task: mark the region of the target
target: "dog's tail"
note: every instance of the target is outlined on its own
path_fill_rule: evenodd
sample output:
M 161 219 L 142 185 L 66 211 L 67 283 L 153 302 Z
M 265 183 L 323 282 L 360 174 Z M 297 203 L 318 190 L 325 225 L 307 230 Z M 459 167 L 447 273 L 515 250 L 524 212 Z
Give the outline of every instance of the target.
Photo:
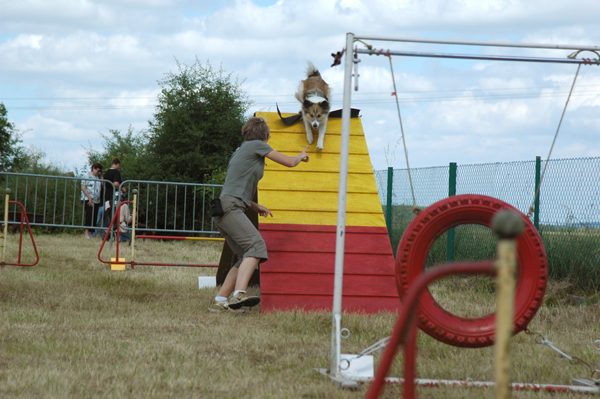
M 313 63 L 309 61 L 307 61 L 307 68 L 306 70 L 307 78 L 314 77 L 321 77 L 321 75 L 317 68 L 318 67 L 315 67 Z

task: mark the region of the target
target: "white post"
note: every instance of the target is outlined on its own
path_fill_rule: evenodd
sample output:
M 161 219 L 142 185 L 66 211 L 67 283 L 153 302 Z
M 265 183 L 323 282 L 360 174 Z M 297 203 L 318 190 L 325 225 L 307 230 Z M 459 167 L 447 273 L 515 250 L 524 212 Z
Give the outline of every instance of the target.
M 354 33 L 347 33 L 345 52 L 345 61 L 343 103 L 339 177 L 338 206 L 336 237 L 335 270 L 333 299 L 332 320 L 332 330 L 330 364 L 329 371 L 330 375 L 340 376 L 340 369 L 341 339 L 340 335 L 341 325 L 342 301 L 343 274 L 344 262 L 346 216 L 348 165 L 351 113 L 351 96 L 353 57 Z

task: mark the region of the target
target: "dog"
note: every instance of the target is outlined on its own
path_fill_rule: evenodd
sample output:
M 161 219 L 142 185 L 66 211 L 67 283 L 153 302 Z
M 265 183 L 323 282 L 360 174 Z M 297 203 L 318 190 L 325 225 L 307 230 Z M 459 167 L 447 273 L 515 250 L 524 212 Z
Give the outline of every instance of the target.
M 313 144 L 313 129 L 318 132 L 317 149 L 323 150 L 324 146 L 324 139 L 330 108 L 331 90 L 327 83 L 322 79 L 319 70 L 309 61 L 306 72 L 307 78 L 301 81 L 295 96 L 302 105 L 301 110 L 302 118 L 304 122 L 308 144 Z

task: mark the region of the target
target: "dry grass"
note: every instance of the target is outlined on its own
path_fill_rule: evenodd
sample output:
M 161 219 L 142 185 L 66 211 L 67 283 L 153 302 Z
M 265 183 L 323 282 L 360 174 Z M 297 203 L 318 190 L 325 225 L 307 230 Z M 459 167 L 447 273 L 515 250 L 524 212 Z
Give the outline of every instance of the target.
M 281 312 L 261 314 L 258 307 L 243 315 L 211 314 L 205 308 L 216 292 L 216 288 L 197 290 L 197 275 L 214 275 L 215 269 L 177 268 L 140 266 L 133 272 L 112 272 L 97 260 L 99 240 L 84 240 L 81 235 L 36 236 L 41 258 L 40 264 L 34 268 L 6 267 L 0 270 L 0 397 L 84 398 L 88 397 L 125 398 L 363 398 L 368 385 L 359 385 L 359 391 L 342 391 L 312 369 L 328 365 L 331 318 L 329 313 Z M 581 358 L 597 367 L 600 356 L 591 346 L 593 340 L 600 339 L 600 311 L 598 302 L 579 307 L 565 305 L 562 300 L 553 300 L 551 306 L 543 306 L 531 324 L 531 329 L 548 335 L 552 342 L 567 353 Z M 493 349 L 462 349 L 446 346 L 421 333 L 419 339 L 418 374 L 422 378 L 493 380 Z M 572 365 L 548 348 L 535 344 L 531 336 L 520 334 L 513 340 L 513 381 L 571 385 L 571 377 L 589 377 L 586 367 Z M 192 242 L 138 242 L 136 258 L 141 261 L 192 263 L 218 263 L 221 244 Z M 433 287 L 434 294 L 445 307 L 464 315 L 476 315 L 494 308 L 489 286 L 485 281 L 475 284 L 450 279 Z M 357 353 L 390 333 L 396 316 L 389 314 L 379 314 L 374 316 L 344 315 L 343 325 L 353 333 L 343 344 L 343 353 Z M 418 388 L 420 398 L 492 398 L 492 390 L 453 388 Z M 515 398 L 545 398 L 557 395 L 529 392 L 513 392 Z M 387 386 L 384 397 L 399 397 L 400 386 Z M 8 259 L 16 259 L 16 239 L 10 236 Z M 551 284 L 549 291 L 555 298 L 563 288 Z M 392 375 L 399 376 L 402 362 L 398 360 Z M 32 258 L 28 248 L 24 261 Z M 111 257 L 107 247 L 103 257 Z M 559 397 L 584 397 L 563 394 Z

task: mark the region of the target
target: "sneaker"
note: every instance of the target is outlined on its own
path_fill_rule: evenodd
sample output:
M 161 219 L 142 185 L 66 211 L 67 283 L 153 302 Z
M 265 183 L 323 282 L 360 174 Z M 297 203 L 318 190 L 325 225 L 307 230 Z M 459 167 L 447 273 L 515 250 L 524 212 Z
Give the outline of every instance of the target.
M 239 309 L 233 310 L 235 309 L 230 308 L 227 301 L 219 302 L 214 299 L 213 299 L 211 303 L 207 309 L 211 312 L 217 313 L 224 312 L 243 313 L 244 311 L 243 309 Z
M 229 308 L 234 309 L 238 309 L 244 306 L 249 307 L 253 307 L 259 304 L 261 300 L 259 296 L 251 296 L 243 292 L 241 292 L 236 295 L 232 297 L 232 298 L 229 302 Z

